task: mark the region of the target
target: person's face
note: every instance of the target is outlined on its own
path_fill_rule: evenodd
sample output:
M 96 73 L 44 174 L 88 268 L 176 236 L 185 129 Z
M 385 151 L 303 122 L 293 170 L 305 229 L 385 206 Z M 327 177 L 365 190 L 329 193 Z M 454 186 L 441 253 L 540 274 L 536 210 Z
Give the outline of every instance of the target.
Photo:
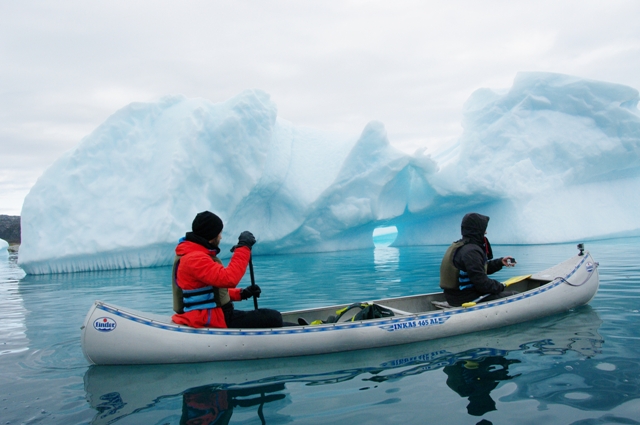
M 208 242 L 214 246 L 218 247 L 221 241 L 222 237 L 222 232 L 220 232 L 217 237 Z

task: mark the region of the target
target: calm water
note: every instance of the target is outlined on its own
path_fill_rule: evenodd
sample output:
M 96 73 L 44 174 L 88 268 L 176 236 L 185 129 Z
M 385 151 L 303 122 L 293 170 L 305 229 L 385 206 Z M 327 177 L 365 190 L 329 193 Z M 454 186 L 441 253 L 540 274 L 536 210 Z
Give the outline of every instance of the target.
M 311 424 L 343 423 L 356 424 L 438 423 L 457 424 L 640 424 L 640 238 L 587 242 L 587 247 L 600 264 L 601 289 L 590 305 L 558 316 L 501 329 L 425 343 L 336 355 L 277 360 L 213 364 L 107 367 L 89 367 L 81 353 L 79 328 L 92 302 L 96 299 L 155 313 L 169 313 L 171 307 L 170 268 L 162 268 L 25 277 L 12 258 L 0 260 L 0 424 L 38 423 L 47 424 L 177 424 L 186 423 L 279 424 L 288 423 Z M 436 291 L 439 262 L 445 247 L 439 246 L 254 258 L 255 278 L 264 291 L 259 305 L 284 310 Z M 495 246 L 494 253 L 518 258 L 518 267 L 495 275 L 502 280 L 550 266 L 576 254 L 575 244 L 544 246 Z M 252 308 L 248 301 L 238 306 Z

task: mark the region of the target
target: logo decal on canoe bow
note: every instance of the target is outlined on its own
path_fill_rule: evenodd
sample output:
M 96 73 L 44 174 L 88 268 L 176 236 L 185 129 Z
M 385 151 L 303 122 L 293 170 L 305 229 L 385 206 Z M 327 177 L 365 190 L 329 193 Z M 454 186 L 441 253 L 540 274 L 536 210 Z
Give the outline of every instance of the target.
M 586 268 L 587 272 L 591 273 L 593 271 L 594 267 L 593 263 L 591 262 L 587 262 L 586 264 Z
M 444 324 L 450 317 L 438 316 L 440 317 L 435 317 L 418 319 L 406 321 L 396 322 L 389 325 L 382 326 L 380 327 L 388 331 L 392 331 L 399 330 L 415 328 L 427 326 L 431 326 Z
M 116 327 L 116 322 L 112 318 L 106 317 L 102 317 L 97 319 L 93 322 L 93 326 L 97 331 L 104 332 L 109 332 L 115 329 Z

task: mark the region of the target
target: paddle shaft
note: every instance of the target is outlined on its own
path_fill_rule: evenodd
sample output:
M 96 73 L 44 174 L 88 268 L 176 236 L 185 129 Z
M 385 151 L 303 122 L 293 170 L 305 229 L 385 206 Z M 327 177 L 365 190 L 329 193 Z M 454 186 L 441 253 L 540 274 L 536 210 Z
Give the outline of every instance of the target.
M 250 257 L 249 264 L 251 283 L 252 287 L 256 287 L 255 280 L 253 266 L 252 261 L 252 257 Z M 257 298 L 254 294 L 253 299 L 254 305 L 254 309 L 257 310 L 258 308 L 258 303 Z
M 461 306 L 465 308 L 472 307 L 476 305 L 476 303 L 487 297 L 492 294 L 484 294 L 473 301 L 465 303 L 464 302 Z

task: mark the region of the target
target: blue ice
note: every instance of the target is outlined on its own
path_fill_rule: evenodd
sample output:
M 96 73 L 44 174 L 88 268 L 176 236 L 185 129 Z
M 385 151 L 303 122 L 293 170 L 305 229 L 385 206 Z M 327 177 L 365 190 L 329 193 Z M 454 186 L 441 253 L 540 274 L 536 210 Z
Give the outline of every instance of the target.
M 459 237 L 460 217 L 473 210 L 490 216 L 489 235 L 494 244 L 541 244 L 640 234 L 640 197 L 636 196 L 640 181 L 640 121 L 637 90 L 626 86 L 551 73 L 519 73 L 509 90 L 478 89 L 464 105 L 463 135 L 449 145 L 430 153 L 424 147 L 409 155 L 393 147 L 381 122 L 369 122 L 360 135 L 345 136 L 298 126 L 278 116 L 276 104 L 261 90 L 248 90 L 222 103 L 173 95 L 152 103 L 133 103 L 116 112 L 55 163 L 39 179 L 26 198 L 22 210 L 22 241 L 19 260 L 25 271 L 35 274 L 169 265 L 176 242 L 189 228 L 197 211 L 214 210 L 225 222 L 221 251 L 226 254 L 240 232 L 249 229 L 257 236 L 256 255 L 373 248 L 372 232 L 380 226 L 397 228 L 394 246 L 448 244 Z

